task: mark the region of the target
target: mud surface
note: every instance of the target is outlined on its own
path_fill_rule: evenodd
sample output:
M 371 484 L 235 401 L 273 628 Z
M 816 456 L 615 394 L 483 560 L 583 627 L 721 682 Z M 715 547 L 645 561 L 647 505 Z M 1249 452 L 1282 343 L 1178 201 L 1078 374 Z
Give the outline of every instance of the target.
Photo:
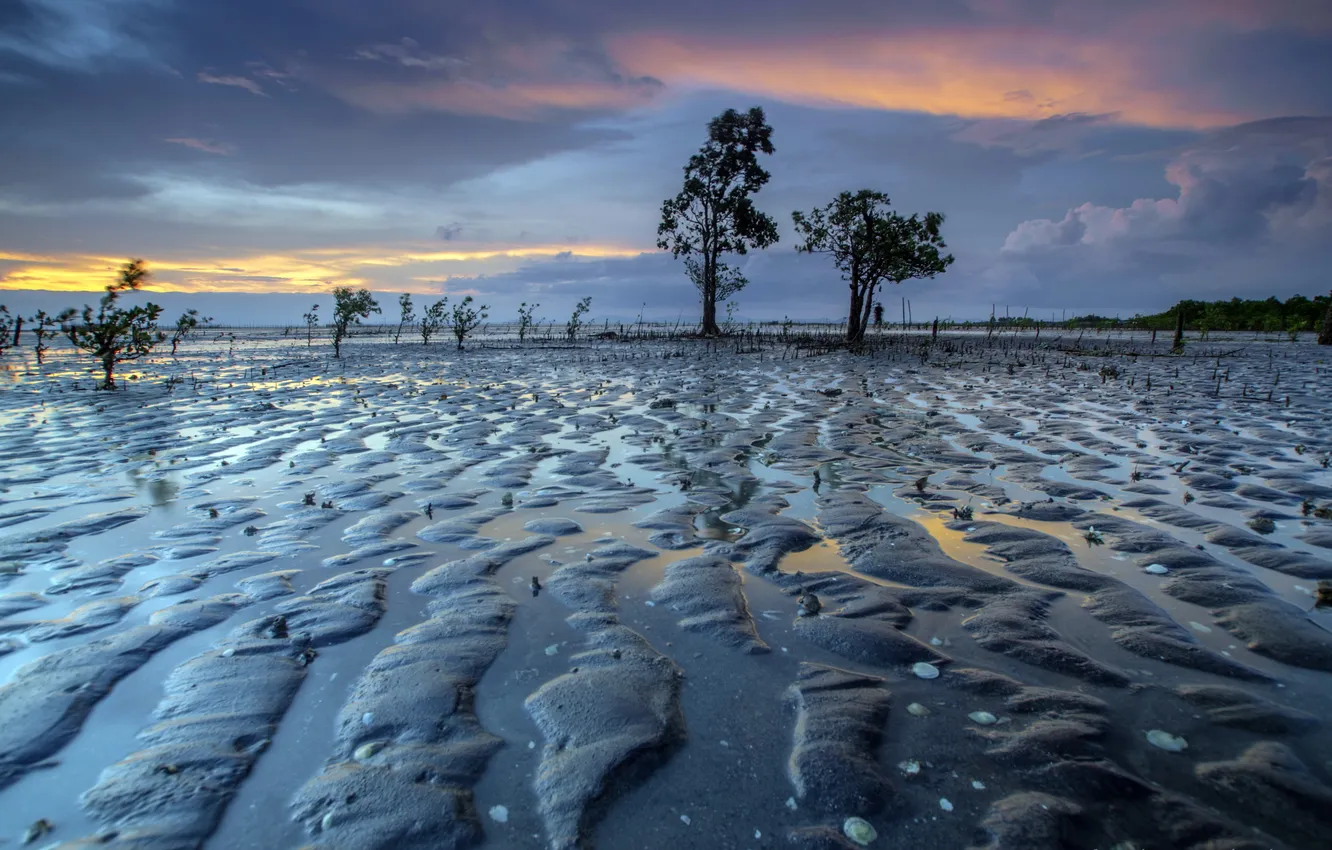
M 1315 607 L 1319 581 L 1332 580 L 1332 368 L 1323 349 L 1251 338 L 1191 343 L 1182 357 L 1140 338 L 1030 336 L 910 338 L 861 357 L 682 341 L 466 351 L 354 340 L 342 362 L 280 337 L 201 341 L 153 364 L 115 393 L 95 392 L 82 364 L 61 355 L 42 368 L 9 354 L 0 402 L 0 834 L 14 843 L 40 818 L 56 846 L 142 848 L 843 848 L 874 829 L 871 847 L 1046 848 L 1324 848 L 1332 846 L 1332 608 Z

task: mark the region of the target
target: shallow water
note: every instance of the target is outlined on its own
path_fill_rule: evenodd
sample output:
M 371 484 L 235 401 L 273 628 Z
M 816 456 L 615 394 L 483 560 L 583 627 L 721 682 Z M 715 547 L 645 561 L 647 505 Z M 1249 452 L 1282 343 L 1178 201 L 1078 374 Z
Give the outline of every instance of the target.
M 0 397 L 0 562 L 0 721 L 0 834 L 15 837 L 44 817 L 61 843 L 116 830 L 145 846 L 280 847 L 832 847 L 845 817 L 868 818 L 885 846 L 1063 847 L 1068 846 L 1329 846 L 1321 814 L 1332 805 L 1332 737 L 1322 719 L 1332 692 L 1332 610 L 1312 609 L 1318 580 L 1332 578 L 1332 522 L 1302 512 L 1332 505 L 1330 373 L 1312 345 L 1249 342 L 1223 357 L 1173 357 L 1124 340 L 1098 340 L 1096 354 L 1027 339 L 945 338 L 922 362 L 916 342 L 873 355 L 793 358 L 785 346 L 742 355 L 675 342 L 468 350 L 354 341 L 341 362 L 301 342 L 257 335 L 236 344 L 210 338 L 149 364 L 117 393 L 93 392 L 84 364 L 57 350 L 47 366 L 16 365 Z M 99 640 L 162 627 L 153 613 L 209 597 L 227 600 L 224 615 L 170 634 L 99 691 L 24 666 L 99 657 Z M 260 678 L 163 733 L 173 687 L 203 687 L 192 671 L 219 647 L 290 671 L 291 695 L 272 704 Z M 421 639 L 440 640 L 437 679 L 380 692 L 396 658 Z M 383 569 L 382 590 L 340 597 L 321 582 L 367 568 Z M 175 789 L 206 787 L 210 816 L 174 817 Z M 210 712 L 270 733 L 245 755 Z M 1188 740 L 1180 754 L 1147 744 L 1153 728 Z M 387 721 L 342 716 L 372 696 Z M 816 615 L 797 617 L 797 597 L 812 590 L 822 602 Z M 305 632 L 260 634 L 279 612 Z M 920 658 L 941 666 L 937 680 L 912 675 Z M 1253 396 L 1280 371 L 1274 402 Z M 123 613 L 85 607 L 123 596 Z M 1250 531 L 1256 516 L 1276 519 L 1269 534 Z M 541 541 L 555 518 L 577 523 Z M 1142 569 L 1157 557 L 1169 564 L 1165 576 Z M 978 710 L 998 717 L 991 727 L 967 718 Z

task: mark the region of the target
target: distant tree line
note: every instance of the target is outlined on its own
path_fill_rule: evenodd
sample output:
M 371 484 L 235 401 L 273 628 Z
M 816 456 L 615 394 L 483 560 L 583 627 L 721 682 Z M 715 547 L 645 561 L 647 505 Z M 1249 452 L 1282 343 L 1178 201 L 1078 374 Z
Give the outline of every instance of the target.
M 1319 332 L 1319 343 L 1332 345 L 1332 296 L 1318 296 L 1311 298 L 1296 294 L 1284 301 L 1273 296 L 1262 300 L 1237 298 L 1207 302 L 1188 299 L 1178 302 L 1167 310 L 1157 314 L 1137 315 L 1129 319 L 1111 318 L 1090 314 L 1069 319 L 1069 325 L 1088 327 L 1127 327 L 1161 331 L 1173 329 L 1179 326 L 1182 315 L 1184 329 L 1206 335 L 1211 332 L 1257 332 L 1297 334 L 1303 332 Z

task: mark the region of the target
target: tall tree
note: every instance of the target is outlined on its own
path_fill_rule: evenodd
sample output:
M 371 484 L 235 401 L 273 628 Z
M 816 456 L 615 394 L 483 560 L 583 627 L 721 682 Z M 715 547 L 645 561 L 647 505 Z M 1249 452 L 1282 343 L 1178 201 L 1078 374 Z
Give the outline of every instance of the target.
M 761 108 L 755 107 L 743 114 L 731 108 L 708 123 L 708 139 L 684 168 L 684 183 L 680 194 L 663 202 L 658 233 L 658 247 L 685 259 L 686 272 L 702 296 L 702 328 L 705 335 L 717 335 L 716 305 L 743 289 L 748 282 L 738 269 L 721 261 L 724 254 L 744 255 L 751 249 L 765 248 L 778 242 L 776 220 L 756 209 L 751 198 L 771 177 L 758 163 L 758 153 L 773 154 L 772 131 Z
M 945 271 L 955 258 L 940 252 L 947 247 L 940 233 L 945 216 L 936 212 L 904 216 L 891 209 L 889 198 L 883 193 L 866 189 L 855 192 L 841 192 L 830 204 L 806 214 L 796 211 L 792 215 L 797 234 L 804 240 L 795 247 L 798 252 L 828 254 L 850 287 L 847 339 L 853 346 L 861 342 L 869 325 L 876 292 L 885 281 L 899 284 L 909 279 L 930 278 Z
M 119 363 L 147 356 L 165 337 L 156 324 L 163 308 L 151 303 L 126 309 L 117 306 L 122 293 L 138 291 L 150 275 L 142 259 L 127 261 L 119 270 L 117 280 L 108 285 L 97 312 L 85 305 L 79 322 L 74 321 L 75 313 L 72 308 L 62 312 L 58 318 L 66 335 L 74 346 L 93 355 L 101 362 L 104 374 L 103 389 L 115 389 L 114 368 Z

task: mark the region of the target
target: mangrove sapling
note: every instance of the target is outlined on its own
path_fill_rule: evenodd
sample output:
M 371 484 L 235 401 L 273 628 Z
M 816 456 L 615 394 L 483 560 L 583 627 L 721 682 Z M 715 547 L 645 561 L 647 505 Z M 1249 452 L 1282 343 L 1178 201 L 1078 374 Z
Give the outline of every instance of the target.
M 68 309 L 57 316 L 47 315 L 43 310 L 38 310 L 31 319 L 34 324 L 32 332 L 36 341 L 35 348 L 36 360 L 39 365 L 44 362 L 44 354 L 50 348 L 46 344 L 46 340 L 55 337 L 59 332 L 59 324 L 74 315 L 73 309 Z
M 120 269 L 117 281 L 108 285 L 96 313 L 87 304 L 83 309 L 80 322 L 74 322 L 75 311 L 69 310 L 61 315 L 62 329 L 75 347 L 91 354 L 99 360 L 104 373 L 103 389 L 115 389 L 114 371 L 116 364 L 146 357 L 165 337 L 156 324 L 163 308 L 153 303 L 126 309 L 117 306 L 121 293 L 138 291 L 149 275 L 142 259 L 127 261 Z
M 211 316 L 200 318 L 197 309 L 190 309 L 179 317 L 170 339 L 171 345 L 171 356 L 176 356 L 178 345 L 184 341 L 200 327 L 208 325 L 212 320 Z
M 9 312 L 6 306 L 0 304 L 0 354 L 3 354 L 10 346 L 11 337 L 15 332 L 15 320 Z
M 400 321 L 395 332 L 394 339 L 394 343 L 398 344 L 403 328 L 414 322 L 416 318 L 414 312 L 411 295 L 404 293 L 399 297 L 400 315 Z
M 367 318 L 373 313 L 377 314 L 382 312 L 369 291 L 365 289 L 354 290 L 348 287 L 338 287 L 333 290 L 335 302 L 333 325 L 333 342 L 335 349 L 335 357 L 340 359 L 340 347 L 352 324 L 360 324 L 362 319 Z
M 571 316 L 566 326 L 566 335 L 569 342 L 575 341 L 577 334 L 583 323 L 581 318 L 589 312 L 592 299 L 589 295 L 580 300 L 575 307 Z
M 518 309 L 519 324 L 518 329 L 519 340 L 520 344 L 524 341 L 527 333 L 533 326 L 533 318 L 534 310 L 541 305 L 537 302 L 530 305 L 523 301 Z
M 466 337 L 469 333 L 477 328 L 488 315 L 486 305 L 481 305 L 479 309 L 469 306 L 474 302 L 473 296 L 469 295 L 453 307 L 450 319 L 450 325 L 457 342 L 457 350 L 461 351 Z
M 311 347 L 315 328 L 319 325 L 318 304 L 314 304 L 309 312 L 302 315 L 307 327 L 307 347 Z
M 435 302 L 426 308 L 419 327 L 423 345 L 428 345 L 432 336 L 444 327 L 446 320 L 447 297 Z

